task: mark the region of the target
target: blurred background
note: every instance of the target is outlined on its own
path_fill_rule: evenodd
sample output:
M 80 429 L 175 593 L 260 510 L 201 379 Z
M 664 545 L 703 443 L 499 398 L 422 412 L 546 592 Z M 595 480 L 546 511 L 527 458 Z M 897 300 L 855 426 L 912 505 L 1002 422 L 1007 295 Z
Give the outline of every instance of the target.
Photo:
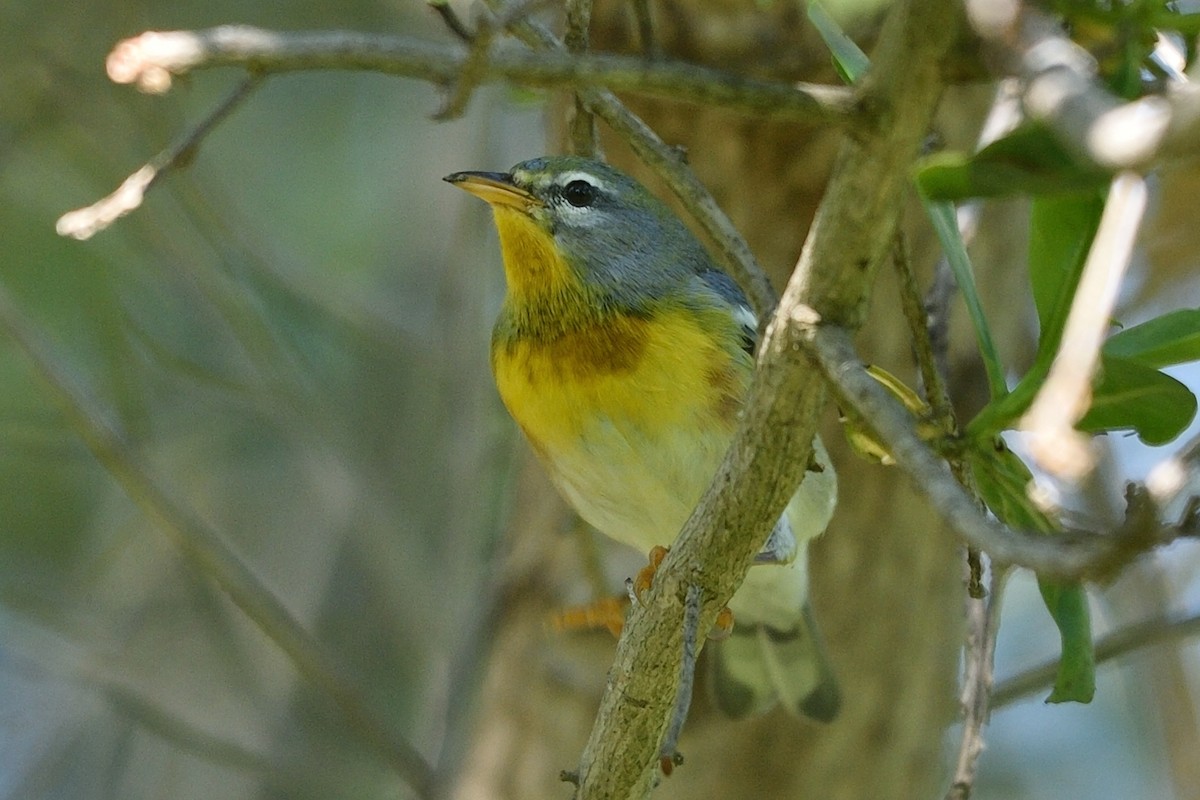
M 0 1 L 0 280 L 61 368 L 118 422 L 155 480 L 222 535 L 278 597 L 333 653 L 367 703 L 430 760 L 452 769 L 468 752 L 502 586 L 497 560 L 533 513 L 563 542 L 587 535 L 554 503 L 533 510 L 515 500 L 523 483 L 541 481 L 496 398 L 487 365 L 487 341 L 504 286 L 487 209 L 439 180 L 460 169 L 500 169 L 549 149 L 546 132 L 558 108 L 541 94 L 490 88 L 477 92 L 465 117 L 442 125 L 430 121 L 440 96 L 426 84 L 378 75 L 319 73 L 272 77 L 207 140 L 190 168 L 167 177 L 140 209 L 86 243 L 56 236 L 55 219 L 106 194 L 220 101 L 240 77 L 235 70 L 202 71 L 155 97 L 107 81 L 103 59 L 117 40 L 142 32 L 238 22 L 282 29 L 343 28 L 450 38 L 423 3 L 362 0 L 344 3 L 139 2 L 54 4 Z M 0 798 L 110 798 L 409 797 L 406 789 L 333 707 L 164 534 L 90 453 L 21 348 L 0 336 Z M 1048 707 L 1036 695 L 995 713 L 976 797 L 1200 798 L 1200 775 L 1188 784 L 1188 744 L 1196 744 L 1197 645 L 1158 647 L 1103 667 L 1092 706 Z M 1191 192 L 1197 176 L 1183 170 L 1164 187 L 1145 258 L 1162 260 L 1130 293 L 1127 320 L 1198 301 Z M 1199 605 L 1196 548 L 1178 545 L 1144 562 L 1097 598 L 1098 629 Z M 1056 654 L 1056 638 L 1031 578 L 1013 580 L 999 644 L 999 679 Z M 1115 447 L 1108 490 L 1162 458 L 1131 441 Z M 627 566 L 575 567 L 616 589 Z M 587 599 L 586 588 L 560 592 L 568 577 L 546 577 L 567 600 Z M 1028 309 L 1011 306 L 1012 316 L 1029 323 Z M 577 750 L 587 730 L 567 734 Z

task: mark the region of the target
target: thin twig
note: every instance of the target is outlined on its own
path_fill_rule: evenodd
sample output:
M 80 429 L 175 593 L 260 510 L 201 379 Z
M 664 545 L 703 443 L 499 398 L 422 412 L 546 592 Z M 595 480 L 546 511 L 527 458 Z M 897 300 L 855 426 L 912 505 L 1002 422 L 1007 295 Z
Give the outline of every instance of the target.
M 1197 434 L 1176 452 L 1159 463 L 1148 474 L 1145 483 L 1148 491 L 1156 506 L 1163 510 L 1163 520 L 1180 520 L 1186 513 L 1188 504 L 1200 495 L 1200 434 Z
M 894 238 L 892 261 L 897 273 L 902 312 L 907 320 L 914 356 L 918 367 L 923 395 L 930 408 L 930 414 L 945 434 L 953 433 L 955 429 L 954 411 L 949 399 L 944 376 L 940 369 L 930 328 L 928 315 L 912 267 L 905 236 L 902 231 L 897 231 Z
M 649 0 L 631 0 L 632 12 L 636 25 L 638 45 L 644 56 L 650 59 L 661 59 L 663 55 L 662 47 L 658 41 L 655 32 L 654 22 Z
M 486 74 L 493 40 L 497 31 L 502 27 L 486 17 L 482 17 L 477 25 L 469 43 L 467 56 L 462 65 L 441 108 L 431 116 L 436 121 L 447 121 L 462 116 L 475 90 L 483 80 Z
M 1113 182 L 1066 321 L 1060 346 L 1046 379 L 1020 424 L 1030 435 L 1030 452 L 1044 470 L 1061 478 L 1077 481 L 1095 466 L 1090 438 L 1073 428 L 1090 406 L 1092 380 L 1099 363 L 1101 345 L 1111 325 L 1111 315 L 1123 277 L 1130 261 L 1135 240 L 1149 198 L 1145 180 L 1133 172 L 1123 172 Z
M 1114 659 L 1143 648 L 1200 635 L 1200 610 L 1187 616 L 1155 619 L 1126 626 L 1107 634 L 1095 643 L 1095 663 L 1099 664 Z M 992 694 L 992 708 L 996 709 L 1009 705 L 1027 696 L 1041 691 L 1053 685 L 1059 664 L 1056 658 L 1019 673 L 999 683 Z
M 940 374 L 949 375 L 950 331 L 950 314 L 951 302 L 957 290 L 957 283 L 947 258 L 943 256 L 936 262 L 930 285 L 923 298 L 923 306 L 926 317 L 930 340 L 930 346 L 937 369 Z
M 204 138 L 258 87 L 261 81 L 261 75 L 253 73 L 244 78 L 210 113 L 169 147 L 159 153 L 124 181 L 118 189 L 108 196 L 88 206 L 63 214 L 55 226 L 59 235 L 85 240 L 109 226 L 119 218 L 139 207 L 148 191 L 170 170 L 186 166 L 191 162 Z
M 503 13 L 495 18 L 481 16 L 474 33 L 469 35 L 467 56 L 451 85 L 451 89 L 443 105 L 432 117 L 436 121 L 447 121 L 462 116 L 476 89 L 485 79 L 492 54 L 492 45 L 496 34 L 546 4 L 548 0 L 522 0 L 505 9 Z M 443 21 L 455 32 L 454 23 L 458 18 L 452 14 L 441 13 Z
M 948 375 L 949 360 L 950 303 L 957 288 L 954 272 L 947 257 L 943 255 L 936 263 L 930 287 L 925 296 L 924 302 L 934 359 L 941 374 Z M 1012 130 L 1020 121 L 1019 84 L 1014 78 L 999 80 L 992 105 L 981 129 L 976 146 L 979 150 Z M 959 233 L 964 245 L 969 246 L 975 238 L 983 205 L 980 200 L 976 199 L 958 204 L 955 212 Z
M 573 107 L 569 122 L 569 137 L 572 152 L 578 155 L 594 157 L 598 150 L 597 134 L 594 117 L 579 94 L 575 93 L 572 99 Z M 592 12 L 592 0 L 566 0 L 566 30 L 564 36 L 564 43 L 569 53 L 577 55 L 585 54 L 589 47 L 589 34 Z
M 795 310 L 801 345 L 827 381 L 839 404 L 868 421 L 876 436 L 955 533 L 968 545 L 987 553 L 995 561 L 1023 566 L 1050 577 L 1102 579 L 1144 552 L 1192 532 L 1190 526 L 1170 527 L 1159 524 L 1152 503 L 1144 492 L 1131 492 L 1127 523 L 1111 534 L 1068 532 L 1050 537 L 1033 532 L 1015 531 L 984 515 L 973 497 L 956 480 L 948 465 L 923 441 L 914 428 L 911 414 L 865 370 L 847 329 L 820 323 L 815 311 Z
M 955 770 L 946 800 L 968 800 L 973 787 L 979 759 L 984 749 L 983 730 L 990 717 L 990 700 L 994 677 L 994 659 L 1004 587 L 1007 575 L 1007 567 L 992 570 L 990 585 L 986 600 L 982 597 L 969 599 L 968 604 L 970 611 L 968 618 L 969 633 L 966 650 L 961 701 L 964 715 L 963 728 Z
M 130 448 L 113 415 L 61 366 L 62 362 L 5 289 L 0 284 L 0 325 L 29 357 L 93 456 L 118 482 L 133 501 L 182 552 L 201 573 L 211 578 L 257 627 L 283 651 L 301 675 L 331 698 L 363 741 L 371 746 L 420 797 L 428 797 L 433 773 L 431 767 L 413 747 L 389 729 L 314 638 L 215 531 L 190 508 L 170 495 Z
M 97 686 L 115 712 L 134 720 L 140 725 L 184 752 L 215 765 L 252 774 L 275 785 L 282 785 L 288 776 L 286 770 L 272 758 L 256 751 L 230 738 L 214 734 L 196 725 L 146 696 L 133 687 L 115 680 L 109 680 Z M 236 731 L 227 731 L 231 736 Z
M 447 0 L 427 0 L 429 6 L 437 13 L 448 30 L 463 43 L 469 44 L 473 41 L 474 35 L 470 29 L 461 19 Z
M 307 70 L 346 70 L 383 72 L 447 85 L 457 78 L 469 54 L 460 46 L 441 44 L 414 37 L 340 31 L 284 33 L 244 26 L 226 26 L 196 31 L 148 32 L 118 43 L 106 61 L 110 79 L 118 83 L 148 84 L 158 92 L 169 87 L 171 77 L 196 70 L 239 65 L 266 74 Z M 677 62 L 655 62 L 615 55 L 574 56 L 563 50 L 536 53 L 502 50 L 493 53 L 483 77 L 485 83 L 504 81 L 528 87 L 573 89 L 583 86 L 598 86 L 659 99 L 716 107 L 745 115 L 817 124 L 859 125 L 863 116 L 852 91 L 843 87 L 758 80 L 721 70 Z
M 893 247 L 893 262 L 897 270 L 902 310 L 908 323 L 925 399 L 933 421 L 944 437 L 958 434 L 958 425 L 946 386 L 946 381 L 935 347 L 929 318 L 912 270 L 903 233 L 898 230 Z M 966 547 L 967 574 L 967 597 L 968 609 L 972 608 L 972 602 L 983 598 L 985 594 L 982 584 L 982 564 L 980 554 L 976 548 Z M 976 495 L 971 470 L 960 456 L 955 455 L 947 459 L 955 478 L 966 489 Z

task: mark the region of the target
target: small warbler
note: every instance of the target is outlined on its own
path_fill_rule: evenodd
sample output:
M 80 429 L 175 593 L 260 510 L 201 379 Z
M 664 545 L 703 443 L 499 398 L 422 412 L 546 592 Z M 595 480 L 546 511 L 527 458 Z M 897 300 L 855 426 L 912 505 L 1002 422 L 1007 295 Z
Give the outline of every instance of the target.
M 675 214 L 632 178 L 596 160 L 564 156 L 529 159 L 507 173 L 458 172 L 444 179 L 491 204 L 502 250 L 507 292 L 492 335 L 491 362 L 499 394 L 564 498 L 589 524 L 618 541 L 644 550 L 672 542 L 712 479 L 732 437 L 752 372 L 758 324 L 743 294 Z M 807 542 L 825 530 L 835 504 L 836 477 L 820 439 L 814 441 L 814 463 L 730 606 L 736 619 L 733 634 L 715 648 L 710 684 L 717 706 L 735 718 L 767 710 L 779 701 L 792 712 L 827 721 L 836 715 L 841 700 L 808 606 Z

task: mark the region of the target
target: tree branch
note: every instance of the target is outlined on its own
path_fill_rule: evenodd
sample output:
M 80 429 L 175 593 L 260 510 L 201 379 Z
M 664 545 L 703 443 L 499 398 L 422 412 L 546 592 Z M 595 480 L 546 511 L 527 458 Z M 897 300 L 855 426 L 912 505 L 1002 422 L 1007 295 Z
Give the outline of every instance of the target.
M 870 424 L 879 440 L 948 524 L 967 544 L 989 554 L 994 561 L 1023 566 L 1050 577 L 1103 580 L 1140 554 L 1182 536 L 1195 535 L 1196 519 L 1188 519 L 1176 527 L 1160 525 L 1156 505 L 1144 490 L 1130 487 L 1126 523 L 1117 531 L 1107 534 L 1068 532 L 1052 536 L 1012 530 L 984 514 L 973 497 L 962 488 L 947 465 L 917 434 L 910 413 L 865 370 L 846 329 L 822 324 L 810 313 L 801 342 L 833 391 L 839 403 L 851 409 Z
M 965 650 L 961 703 L 963 710 L 963 729 L 953 779 L 944 800 L 968 800 L 974 785 L 979 759 L 984 749 L 983 730 L 990 717 L 994 670 L 994 660 L 1007 567 L 1000 567 L 991 571 L 990 589 L 986 597 L 972 597 L 968 599 L 968 638 Z
M 166 174 L 171 170 L 191 162 L 204 138 L 260 85 L 260 78 L 252 74 L 239 83 L 232 92 L 203 119 L 168 148 L 162 151 L 129 177 L 111 194 L 88 206 L 65 213 L 59 218 L 55 231 L 60 235 L 82 240 L 86 240 L 141 205 L 147 192 Z
M 594 158 L 598 148 L 597 132 L 593 115 L 584 102 L 582 98 L 577 92 L 573 99 L 572 111 L 569 121 L 569 136 L 572 151 L 576 154 Z M 592 0 L 566 0 L 566 32 L 564 36 L 564 43 L 569 53 L 577 55 L 585 54 L 589 47 L 589 31 L 592 13 Z
M 755 380 L 744 407 L 741 427 L 713 483 L 680 534 L 640 607 L 631 610 L 595 725 L 580 762 L 578 798 L 630 798 L 643 796 L 655 782 L 658 746 L 666 729 L 677 684 L 682 638 L 683 599 L 690 586 L 701 586 L 704 603 L 699 627 L 705 631 L 742 580 L 754 556 L 802 478 L 824 396 L 820 377 L 812 370 L 802 346 L 804 329 L 820 318 L 846 322 L 860 322 L 873 274 L 888 252 L 909 165 L 917 153 L 941 90 L 940 62 L 953 40 L 955 26 L 946 20 L 946 4 L 937 0 L 914 0 L 895 4 L 883 29 L 873 68 L 864 79 L 863 96 L 878 122 L 841 149 L 829 189 L 815 219 L 799 263 L 764 339 Z
M 1200 611 L 1186 616 L 1145 621 L 1113 631 L 1101 638 L 1095 645 L 1095 660 L 1097 665 L 1143 648 L 1184 638 L 1200 635 Z M 994 709 L 1009 705 L 1024 697 L 1052 686 L 1058 669 L 1058 660 L 1054 659 L 1024 671 L 1000 683 L 992 693 L 992 705 Z
M 172 76 L 223 66 L 238 66 L 263 74 L 310 70 L 349 70 L 382 72 L 448 85 L 455 83 L 471 55 L 461 47 L 441 44 L 415 38 L 342 31 L 282 33 L 244 26 L 226 26 L 196 31 L 150 32 L 119 42 L 107 59 L 108 76 L 116 83 L 136 83 L 145 90 L 160 92 L 169 88 Z M 676 62 L 651 61 L 614 55 L 574 55 L 564 52 L 499 51 L 491 54 L 479 77 L 482 83 L 506 81 L 524 86 L 567 89 L 601 86 L 654 98 L 726 109 L 739 114 L 780 120 L 853 126 L 862 121 L 851 89 L 810 84 L 789 84 L 758 80 L 715 69 Z

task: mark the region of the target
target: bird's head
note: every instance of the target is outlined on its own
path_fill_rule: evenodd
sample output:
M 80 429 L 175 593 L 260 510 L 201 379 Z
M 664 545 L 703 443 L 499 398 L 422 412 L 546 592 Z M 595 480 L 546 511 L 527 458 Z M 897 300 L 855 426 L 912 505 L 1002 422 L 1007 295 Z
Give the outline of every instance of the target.
M 499 233 L 510 294 L 539 294 L 576 284 L 598 292 L 619 305 L 636 307 L 684 282 L 698 272 L 712 268 L 708 254 L 677 216 L 633 178 L 607 165 L 583 157 L 559 156 L 533 159 L 516 165 L 510 172 L 458 172 L 444 179 L 490 203 Z

